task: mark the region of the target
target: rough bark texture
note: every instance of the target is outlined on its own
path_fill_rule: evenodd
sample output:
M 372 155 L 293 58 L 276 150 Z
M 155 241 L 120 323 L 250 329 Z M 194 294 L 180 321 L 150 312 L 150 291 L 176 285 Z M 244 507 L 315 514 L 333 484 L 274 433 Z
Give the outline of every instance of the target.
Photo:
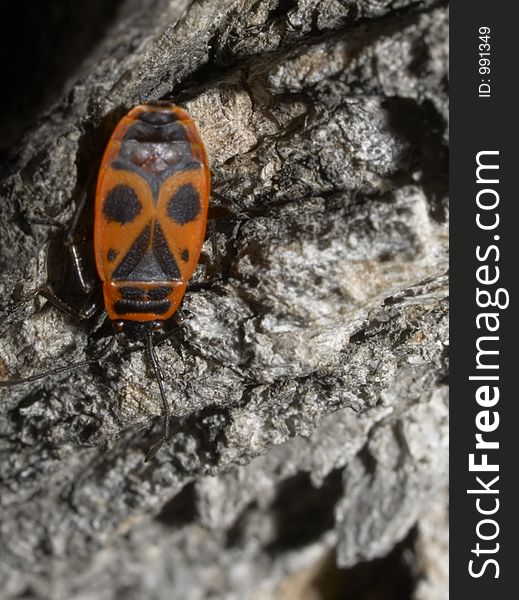
M 21 376 L 95 353 L 110 330 L 76 323 L 40 299 L 19 300 L 50 278 L 58 281 L 65 252 L 55 251 L 81 191 L 98 164 L 113 122 L 134 104 L 171 97 L 188 108 L 207 144 L 213 175 L 213 213 L 200 265 L 183 303 L 188 318 L 173 338 L 158 348 L 174 417 L 172 438 L 151 463 L 143 464 L 143 453 L 160 430 L 161 400 L 144 355 L 120 339 L 114 356 L 98 365 L 1 391 L 0 433 L 1 471 L 0 577 L 3 598 L 101 599 L 279 599 L 358 598 L 369 586 L 377 598 L 446 599 L 447 348 L 447 9 L 444 2 L 412 0 L 128 0 L 121 3 L 113 21 L 67 82 L 61 96 L 13 146 L 2 172 L 0 228 L 1 378 Z M 377 578 L 384 564 L 399 567 Z

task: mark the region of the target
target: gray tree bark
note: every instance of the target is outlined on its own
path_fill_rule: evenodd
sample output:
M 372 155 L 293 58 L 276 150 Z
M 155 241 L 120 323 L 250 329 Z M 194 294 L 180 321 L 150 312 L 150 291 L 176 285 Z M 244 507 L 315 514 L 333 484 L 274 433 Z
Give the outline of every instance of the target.
M 1 476 L 0 583 L 1 598 L 104 599 L 265 599 L 358 598 L 370 588 L 373 597 L 426 600 L 446 598 L 447 416 L 447 3 L 427 0 L 125 0 L 112 23 L 66 83 L 60 96 L 12 147 L 2 170 L 0 230 L 1 378 L 25 376 L 94 354 L 104 342 L 105 329 L 76 323 L 40 298 L 20 301 L 49 278 L 58 281 L 65 251 L 55 249 L 117 118 L 135 104 L 169 98 L 185 106 L 197 123 L 208 150 L 213 178 L 212 214 L 200 264 L 183 304 L 187 318 L 177 334 L 158 349 L 174 417 L 172 438 L 149 464 L 142 457 L 161 426 L 161 401 L 144 354 L 121 339 L 113 356 L 97 365 L 1 391 L 0 430 Z

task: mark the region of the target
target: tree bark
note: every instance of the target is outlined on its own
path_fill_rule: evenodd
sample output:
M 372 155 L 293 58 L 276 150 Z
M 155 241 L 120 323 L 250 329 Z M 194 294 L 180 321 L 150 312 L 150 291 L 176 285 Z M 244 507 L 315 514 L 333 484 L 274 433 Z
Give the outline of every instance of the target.
M 1 390 L 1 501 L 0 578 L 3 598 L 82 598 L 230 599 L 349 598 L 363 590 L 392 590 L 397 598 L 446 599 L 447 413 L 447 3 L 425 0 L 200 0 L 126 0 L 65 80 L 55 100 L 10 147 L 2 169 L 0 231 L 1 305 L 0 374 L 3 379 L 22 377 L 95 354 L 111 331 L 98 323 L 78 324 L 30 293 L 49 279 L 62 294 L 70 291 L 62 236 L 84 189 L 89 190 L 107 140 L 117 119 L 134 105 L 166 98 L 184 105 L 198 124 L 209 154 L 213 180 L 211 217 L 201 261 L 182 306 L 188 317 L 173 337 L 157 348 L 174 417 L 172 438 L 150 463 L 143 463 L 144 453 L 161 430 L 161 398 L 144 354 L 122 338 L 110 358 L 76 371 Z

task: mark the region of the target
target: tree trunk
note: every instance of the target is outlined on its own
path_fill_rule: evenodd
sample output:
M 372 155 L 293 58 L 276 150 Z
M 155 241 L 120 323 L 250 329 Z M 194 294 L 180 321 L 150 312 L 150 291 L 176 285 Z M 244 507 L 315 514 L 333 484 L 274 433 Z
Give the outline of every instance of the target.
M 182 305 L 187 319 L 158 350 L 173 415 L 171 439 L 148 464 L 142 457 L 161 430 L 161 401 L 150 365 L 136 345 L 119 338 L 112 354 L 102 362 L 1 391 L 1 509 L 0 574 L 1 598 L 104 599 L 301 599 L 387 598 L 446 599 L 447 413 L 447 3 L 427 0 L 127 0 L 107 5 L 104 21 L 97 12 L 73 13 L 76 25 L 43 44 L 50 57 L 70 46 L 52 68 L 52 88 L 34 94 L 36 104 L 4 128 L 0 226 L 1 378 L 22 377 L 94 355 L 110 335 L 109 323 L 77 323 L 31 292 L 49 280 L 58 293 L 78 302 L 63 250 L 63 234 L 85 189 L 90 200 L 81 221 L 87 267 L 93 182 L 107 140 L 118 118 L 137 103 L 168 99 L 183 105 L 197 123 L 209 154 L 213 185 L 210 219 L 201 261 Z M 81 40 L 83 51 L 74 57 L 75 37 Z M 42 17 L 37 27 L 51 27 Z

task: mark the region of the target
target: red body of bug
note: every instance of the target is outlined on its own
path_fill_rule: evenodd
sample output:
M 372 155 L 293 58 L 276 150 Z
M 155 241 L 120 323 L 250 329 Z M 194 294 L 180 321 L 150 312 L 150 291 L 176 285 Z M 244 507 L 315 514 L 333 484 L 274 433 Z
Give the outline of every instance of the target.
M 159 386 L 164 408 L 164 435 L 149 451 L 146 460 L 155 453 L 169 434 L 169 409 L 163 384 L 163 378 L 154 348 L 153 336 L 176 311 L 184 295 L 187 283 L 197 265 L 205 233 L 210 187 L 210 177 L 205 149 L 193 122 L 184 110 L 168 102 L 134 107 L 119 123 L 110 138 L 100 168 L 97 187 L 94 226 L 94 242 L 97 271 L 103 284 L 103 292 L 106 311 L 117 332 L 123 332 L 133 339 L 143 339 Z M 32 382 L 48 375 L 62 373 L 96 361 L 112 348 L 113 339 L 95 357 L 20 379 L 0 381 L 0 387 Z M 72 315 L 87 319 L 94 310 L 84 310 L 77 314 L 49 288 L 37 290 L 54 304 Z M 84 289 L 91 289 L 82 275 L 72 234 L 77 223 L 76 217 L 69 235 L 69 246 L 78 279 Z
M 142 323 L 141 329 L 159 329 L 162 322 L 174 314 L 183 298 L 187 283 L 197 264 L 205 234 L 210 186 L 210 178 L 205 149 L 193 122 L 184 110 L 176 106 L 164 103 L 155 105 L 141 105 L 131 110 L 118 124 L 110 139 L 100 167 L 96 197 L 94 236 L 96 266 L 103 285 L 105 308 L 118 331 L 124 331 L 126 322 Z

